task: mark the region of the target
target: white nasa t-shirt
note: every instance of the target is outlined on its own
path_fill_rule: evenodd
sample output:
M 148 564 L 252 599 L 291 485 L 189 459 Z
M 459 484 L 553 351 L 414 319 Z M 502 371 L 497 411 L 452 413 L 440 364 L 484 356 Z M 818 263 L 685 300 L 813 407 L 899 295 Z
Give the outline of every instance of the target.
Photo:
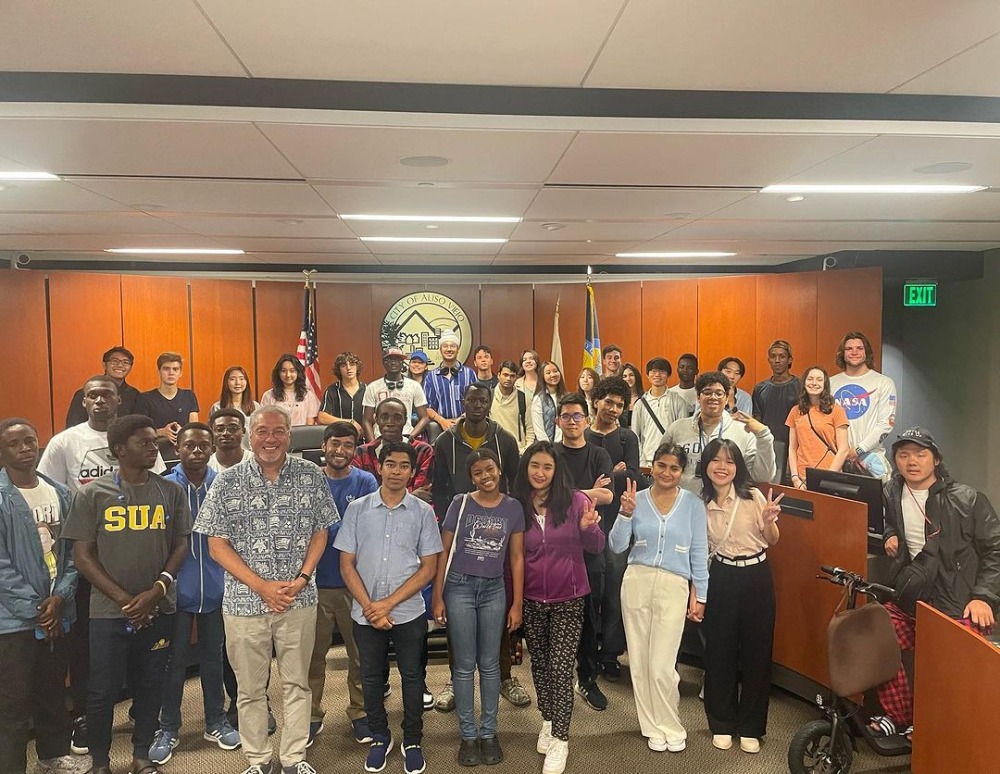
M 895 385 L 892 379 L 874 370 L 870 370 L 862 376 L 849 376 L 842 372 L 831 377 L 831 390 L 836 401 L 844 410 L 849 421 L 849 442 L 852 448 L 860 446 L 868 452 L 860 458 L 862 462 L 872 475 L 886 480 L 892 472 L 881 442 L 891 431 L 895 421 L 897 399 Z

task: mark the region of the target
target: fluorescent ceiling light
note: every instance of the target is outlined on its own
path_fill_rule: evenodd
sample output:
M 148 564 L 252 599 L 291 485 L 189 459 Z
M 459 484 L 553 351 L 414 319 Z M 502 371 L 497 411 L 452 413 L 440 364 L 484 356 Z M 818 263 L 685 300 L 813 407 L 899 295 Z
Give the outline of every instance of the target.
M 984 190 L 988 186 L 976 185 L 890 184 L 879 184 L 869 185 L 865 184 L 831 185 L 820 184 L 816 185 L 781 184 L 766 186 L 760 190 L 761 193 L 794 194 L 828 193 L 871 194 L 932 194 L 969 193 Z
M 342 220 L 408 222 L 474 223 L 521 223 L 521 217 L 466 216 L 405 215 L 352 214 L 339 215 Z
M 704 258 L 731 257 L 737 255 L 737 253 L 731 252 L 711 252 L 683 251 L 681 252 L 630 252 L 616 253 L 616 257 L 625 258 Z
M 169 255 L 242 255 L 246 253 L 241 249 L 213 249 L 191 248 L 114 248 L 103 250 L 108 253 L 119 254 Z
M 60 180 L 58 176 L 47 172 L 33 171 L 0 171 L 0 180 L 21 181 L 33 181 Z
M 457 243 L 484 244 L 499 244 L 506 243 L 508 240 L 504 238 L 448 238 L 426 237 L 370 237 L 362 236 L 360 239 L 367 242 L 390 242 L 413 243 Z

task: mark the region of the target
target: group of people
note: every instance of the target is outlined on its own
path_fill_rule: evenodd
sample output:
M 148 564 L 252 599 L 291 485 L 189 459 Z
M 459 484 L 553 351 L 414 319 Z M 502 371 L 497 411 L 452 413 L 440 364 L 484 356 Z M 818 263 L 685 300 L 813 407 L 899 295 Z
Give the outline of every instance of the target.
M 0 653 L 8 675 L 0 699 L 0 771 L 26 772 L 26 744 L 33 725 L 40 772 L 109 772 L 113 709 L 127 683 L 133 721 L 131 774 L 155 774 L 178 746 L 185 670 L 195 660 L 200 669 L 205 740 L 229 751 L 241 746 L 251 774 L 313 774 L 305 752 L 324 730 L 326 657 L 336 630 L 347 648 L 347 715 L 354 740 L 368 746 L 364 771 L 380 772 L 397 746 L 407 774 L 424 772 L 423 711 L 457 711 L 459 764 L 498 765 L 505 757 L 496 728 L 500 697 L 520 707 L 532 701 L 512 671 L 523 632 L 542 724 L 536 745 L 546 774 L 566 769 L 574 693 L 597 712 L 609 705 L 598 680 L 619 681 L 626 651 L 640 729 L 651 751 L 682 752 L 688 734 L 679 719 L 677 657 L 686 621 L 698 623 L 704 644 L 704 707 L 714 747 L 756 753 L 766 733 L 775 602 L 768 552 L 778 541 L 781 501 L 770 481 L 803 487 L 807 468 L 849 471 L 886 479 L 886 553 L 894 559 L 893 575 L 905 576 L 921 554 L 932 554 L 940 569 L 919 595 L 974 628 L 990 629 L 1000 595 L 1000 522 L 985 496 L 950 480 L 931 434 L 917 427 L 898 436 L 890 460 L 882 445 L 894 421 L 896 394 L 891 379 L 874 371 L 872 344 L 862 332 L 848 332 L 839 344 L 837 376 L 815 365 L 795 378 L 789 342 L 777 340 L 767 349 L 772 375 L 748 393 L 738 388 L 746 367 L 735 355 L 703 374 L 693 353 L 678 359 L 678 386 L 666 387 L 673 368 L 664 356 L 648 360 L 644 376 L 611 344 L 602 354 L 603 375 L 584 370 L 577 391 L 567 391 L 560 367 L 529 350 L 496 368 L 489 346 L 474 350 L 475 369 L 458 362 L 458 336 L 444 332 L 436 365 L 425 352 L 383 351 L 384 375 L 365 384 L 361 359 L 347 351 L 333 361 L 336 380 L 319 400 L 307 389 L 304 368 L 292 354 L 278 358 L 269 390 L 255 402 L 246 370 L 231 366 L 207 422 L 200 422 L 198 398 L 177 386 L 184 362 L 175 352 L 159 356 L 159 388 L 142 394 L 126 383 L 134 358 L 123 346 L 104 353 L 104 373 L 88 379 L 72 401 L 65 430 L 52 438 L 41 457 L 34 423 L 19 417 L 0 421 Z M 886 713 L 871 720 L 874 733 L 908 732 L 913 710 L 905 672 L 881 692 Z M 447 626 L 450 682 L 434 697 L 425 681 L 429 620 Z M 323 423 L 323 467 L 289 453 L 293 426 Z M 394 738 L 385 709 L 391 649 L 402 681 L 402 739 Z M 277 659 L 284 709 L 278 755 L 267 739 L 276 727 L 268 702 L 272 655 Z M 913 610 L 890 607 L 901 644 L 913 647 Z M 168 475 L 161 449 L 177 460 Z M 473 704 L 478 670 L 480 711 Z

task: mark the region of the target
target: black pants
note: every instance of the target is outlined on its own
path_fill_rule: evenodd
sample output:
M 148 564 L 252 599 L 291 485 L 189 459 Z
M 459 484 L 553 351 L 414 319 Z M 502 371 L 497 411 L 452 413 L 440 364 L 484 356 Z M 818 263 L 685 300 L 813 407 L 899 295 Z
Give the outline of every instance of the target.
M 389 646 L 393 646 L 402 685 L 404 716 L 402 725 L 404 745 L 420 744 L 422 740 L 423 689 L 425 677 L 425 637 L 427 629 L 426 619 L 422 615 L 409 622 L 394 625 L 388 630 L 381 630 L 367 624 L 363 625 L 355 623 L 353 634 L 359 651 L 361 676 L 366 715 L 371 733 L 376 738 L 386 738 L 390 736 L 383 692 L 389 659 Z
M 0 751 L 0 771 L 4 774 L 23 774 L 26 770 L 26 749 L 29 738 L 29 721 L 35 728 L 37 757 L 42 760 L 68 755 L 72 725 L 66 709 L 65 677 L 67 670 L 69 643 L 63 638 L 48 642 L 36 640 L 33 630 L 0 635 Z
M 758 738 L 765 736 L 769 700 L 775 608 L 775 597 L 771 569 L 766 561 L 749 567 L 734 567 L 713 560 L 710 569 L 710 595 L 702 625 L 705 636 L 705 708 L 710 730 L 714 734 Z
M 584 617 L 577 658 L 577 671 L 581 685 L 590 685 L 596 680 L 599 662 L 614 661 L 625 651 L 626 641 L 621 609 L 620 592 L 622 580 L 627 563 L 627 554 L 616 555 L 607 547 L 602 554 L 594 555 L 588 553 L 584 555 L 591 592 L 584 600 Z
M 70 694 L 73 717 L 78 717 L 86 714 L 87 708 L 90 665 L 90 641 L 89 636 L 91 584 L 80 574 L 75 599 L 77 618 L 69 633 L 69 652 Z
M 112 733 L 114 708 L 126 678 L 132 694 L 134 725 L 132 740 L 134 758 L 147 758 L 149 748 L 159 724 L 158 720 L 170 649 L 175 629 L 174 615 L 161 615 L 154 618 L 151 625 L 131 633 L 126 629 L 126 619 L 91 619 L 90 624 L 91 664 L 87 719 L 90 749 L 95 767 L 108 765 Z

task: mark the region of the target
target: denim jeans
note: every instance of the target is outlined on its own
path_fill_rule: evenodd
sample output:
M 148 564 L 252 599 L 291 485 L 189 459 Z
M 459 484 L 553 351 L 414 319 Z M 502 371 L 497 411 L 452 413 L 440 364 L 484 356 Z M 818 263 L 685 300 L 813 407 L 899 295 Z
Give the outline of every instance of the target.
M 479 737 L 490 738 L 496 735 L 497 716 L 500 686 L 499 654 L 501 634 L 504 628 L 506 612 L 506 597 L 503 577 L 489 578 L 460 574 L 453 571 L 448 574 L 444 588 L 444 598 L 454 664 L 452 678 L 461 737 L 468 740 Z M 474 710 L 475 671 L 478 665 L 480 678 L 481 719 L 477 728 Z
M 126 678 L 132 695 L 135 722 L 132 735 L 133 755 L 137 758 L 147 758 L 157 727 L 168 658 L 175 627 L 173 615 L 159 615 L 153 619 L 151 625 L 133 632 L 126 629 L 126 619 L 90 619 L 90 652 L 91 656 L 87 720 L 90 750 L 95 768 L 108 765 L 112 734 L 114 708 Z
M 353 634 L 359 653 L 365 708 L 370 730 L 375 738 L 386 738 L 390 736 L 384 702 L 384 689 L 390 642 L 394 648 L 397 666 L 401 677 L 404 715 L 403 725 L 404 744 L 420 744 L 422 740 L 423 689 L 425 675 L 424 658 L 427 624 L 425 616 L 421 615 L 410 621 L 394 625 L 388 630 L 377 629 L 370 625 L 354 623 Z
M 186 671 L 192 650 L 191 639 L 193 624 L 197 621 L 198 642 L 196 646 L 198 653 L 198 664 L 203 698 L 205 729 L 212 729 L 225 719 L 223 679 L 223 658 L 224 628 L 221 608 L 207 613 L 195 613 L 179 611 L 175 614 L 176 624 L 173 649 L 163 691 L 163 701 L 160 713 L 160 727 L 177 734 L 181 724 L 181 707 Z

